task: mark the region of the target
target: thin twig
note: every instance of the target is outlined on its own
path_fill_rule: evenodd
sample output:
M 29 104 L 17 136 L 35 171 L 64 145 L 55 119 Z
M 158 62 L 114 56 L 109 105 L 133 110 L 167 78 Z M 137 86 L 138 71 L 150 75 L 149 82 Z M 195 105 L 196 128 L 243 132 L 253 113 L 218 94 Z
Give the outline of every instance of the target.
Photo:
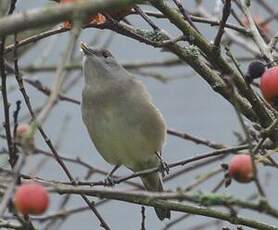
M 17 101 L 16 104 L 16 108 L 13 114 L 14 125 L 13 134 L 13 139 L 16 140 L 16 134 L 17 136 L 16 132 L 18 125 L 18 117 L 21 107 L 21 101 Z M 13 145 L 14 145 L 13 148 L 14 154 L 16 154 L 16 144 L 14 140 Z
M 141 222 L 141 230 L 146 230 L 145 225 L 146 216 L 145 215 L 145 208 L 143 205 L 141 208 L 141 217 L 142 215 Z
M 219 47 L 221 40 L 222 37 L 225 31 L 225 26 L 231 11 L 231 0 L 225 0 L 224 6 L 223 7 L 222 18 L 220 22 L 220 25 L 216 36 L 214 42 L 214 47 L 219 48 Z
M 254 21 L 246 3 L 245 0 L 240 0 L 242 8 L 242 9 L 248 20 L 251 34 L 252 32 L 254 42 L 255 42 L 261 53 L 264 59 L 272 66 L 276 64 L 271 52 L 270 51 L 268 46 L 265 42 L 263 38 L 262 38 Z M 251 4 L 251 1 L 250 2 Z
M 239 151 L 249 146 L 243 145 L 241 146 L 226 148 L 217 150 L 207 153 L 198 155 L 188 159 L 182 160 L 177 161 L 172 163 L 168 163 L 168 167 L 171 168 L 179 166 L 183 166 L 189 163 L 212 157 L 228 154 L 230 153 Z M 128 176 L 117 179 L 114 180 L 115 184 L 121 183 L 123 181 L 140 176 L 143 176 L 151 173 L 156 172 L 160 170 L 160 167 L 155 167 L 157 168 L 153 168 L 145 170 L 139 171 Z
M 5 66 L 4 53 L 5 42 L 5 38 L 1 38 L 0 43 L 0 61 L 1 81 L 1 87 L 4 111 L 5 123 L 4 121 L 3 125 L 5 129 L 7 138 L 6 137 L 9 154 L 9 161 L 12 168 L 15 165 L 16 161 L 16 156 L 13 150 L 13 143 L 11 133 L 10 122 L 10 118 L 9 109 L 10 105 L 8 101 L 7 90 Z
M 182 138 L 183 139 L 191 141 L 197 144 L 199 144 L 207 146 L 212 148 L 217 149 L 225 148 L 226 147 L 222 144 L 219 144 L 212 142 L 209 140 L 205 140 L 198 137 L 193 136 L 187 133 L 182 133 L 172 129 L 168 129 L 167 132 L 170 136 L 171 135 Z
M 10 4 L 10 8 L 8 12 L 8 15 L 11 15 L 14 11 L 16 7 L 17 0 L 12 0 L 9 2 L 11 2 Z
M 185 19 L 196 31 L 200 33 L 196 26 L 194 24 L 192 20 L 191 21 L 191 17 L 187 14 L 187 12 L 181 3 L 181 1 L 179 0 L 173 0 L 176 5 L 181 13 Z
M 144 12 L 139 6 L 135 5 L 134 8 L 135 11 L 140 15 L 141 15 L 141 16 L 153 29 L 154 30 L 160 31 L 159 30 L 161 29 L 156 25 L 155 24 Z

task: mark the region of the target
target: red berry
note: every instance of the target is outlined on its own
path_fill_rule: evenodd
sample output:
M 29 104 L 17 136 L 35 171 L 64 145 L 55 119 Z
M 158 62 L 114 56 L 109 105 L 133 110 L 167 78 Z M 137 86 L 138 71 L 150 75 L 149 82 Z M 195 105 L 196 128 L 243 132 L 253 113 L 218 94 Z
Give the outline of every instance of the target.
M 253 173 L 252 160 L 249 154 L 239 154 L 233 156 L 229 164 L 228 172 L 231 177 L 237 181 L 242 183 L 246 183 L 250 182 L 253 178 Z
M 26 183 L 28 184 L 23 184 L 18 187 L 15 194 L 14 199 L 14 203 L 17 210 L 24 215 L 39 215 L 44 213 L 48 207 L 49 203 L 49 196 L 47 191 L 42 185 L 35 183 Z
M 275 102 L 278 97 L 278 66 L 277 66 L 266 70 L 262 76 L 260 83 L 260 87 L 262 94 L 267 101 L 272 104 L 275 103 Z

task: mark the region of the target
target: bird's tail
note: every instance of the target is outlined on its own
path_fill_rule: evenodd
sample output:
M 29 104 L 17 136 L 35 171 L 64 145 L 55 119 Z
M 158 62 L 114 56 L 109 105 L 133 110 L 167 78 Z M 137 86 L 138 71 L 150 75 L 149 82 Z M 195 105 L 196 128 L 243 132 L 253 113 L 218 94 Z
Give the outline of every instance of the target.
M 146 176 L 142 176 L 141 178 L 146 189 L 146 190 L 158 192 L 162 192 L 163 191 L 163 187 L 161 179 L 158 173 L 156 172 L 157 173 L 153 173 Z M 154 208 L 157 215 L 160 220 L 162 220 L 166 218 L 170 219 L 170 210 L 161 208 Z

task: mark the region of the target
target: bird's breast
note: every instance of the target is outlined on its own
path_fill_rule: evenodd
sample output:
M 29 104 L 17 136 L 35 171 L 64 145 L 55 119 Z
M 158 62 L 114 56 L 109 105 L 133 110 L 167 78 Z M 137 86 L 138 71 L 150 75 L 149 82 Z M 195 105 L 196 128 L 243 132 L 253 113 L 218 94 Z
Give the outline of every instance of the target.
M 138 168 L 146 167 L 147 168 L 156 166 L 158 162 L 155 156 L 155 152 L 161 150 L 165 135 L 165 127 L 161 122 L 156 110 L 151 106 L 148 108 L 139 108 L 143 105 L 132 100 L 123 98 L 119 95 L 114 95 L 113 99 L 107 99 L 107 95 L 93 95 L 85 89 L 83 93 L 82 108 L 82 117 L 93 142 L 99 152 L 105 160 L 112 164 L 116 164 L 123 165 L 134 170 Z M 145 113 L 144 111 L 149 111 Z

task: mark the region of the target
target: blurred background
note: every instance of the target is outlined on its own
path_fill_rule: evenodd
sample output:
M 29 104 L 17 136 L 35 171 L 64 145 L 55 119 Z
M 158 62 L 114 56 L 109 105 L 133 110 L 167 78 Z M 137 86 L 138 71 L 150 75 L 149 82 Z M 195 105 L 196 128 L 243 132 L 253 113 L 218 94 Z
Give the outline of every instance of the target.
M 139 79 L 143 81 L 153 98 L 154 102 L 165 117 L 169 129 L 172 129 L 228 146 L 238 145 L 238 135 L 243 133 L 234 109 L 226 100 L 212 90 L 208 84 L 189 67 L 182 63 L 177 65 L 162 67 L 143 68 L 130 70 Z M 89 137 L 81 119 L 80 105 L 60 100 L 52 110 L 43 126 L 50 139 L 54 142 L 60 155 L 74 159 L 79 158 L 95 167 L 107 172 L 111 170 L 112 166 L 105 162 L 97 152 Z M 161 61 L 176 58 L 172 54 L 146 45 L 142 43 L 107 30 L 100 30 L 93 28 L 87 28 L 82 31 L 79 40 L 92 44 L 97 47 L 106 46 L 121 63 L 126 64 L 145 62 Z M 35 71 L 43 67 L 50 69 L 58 64 L 67 44 L 69 37 L 69 31 L 39 41 L 19 59 L 19 66 L 25 78 L 39 81 L 43 86 L 51 87 L 55 76 L 55 71 Z M 108 201 L 97 208 L 105 220 L 115 229 L 140 229 L 141 206 L 117 201 Z M 48 229 L 100 229 L 98 221 L 79 196 L 72 196 L 63 210 L 72 210 L 84 207 L 85 211 L 73 213 L 65 218 L 57 218 L 54 224 L 48 225 Z M 199 216 L 189 216 L 172 227 L 164 228 L 170 221 L 159 222 L 152 208 L 146 207 L 146 229 L 201 229 L 197 227 L 205 223 L 204 229 L 221 229 L 227 227 L 236 228 L 225 222 L 218 222 L 210 218 Z M 168 135 L 167 142 L 163 151 L 163 157 L 168 162 L 189 158 L 212 150 L 210 148 L 173 136 Z M 24 172 L 51 180 L 67 181 L 65 174 L 54 160 L 47 156 L 37 154 L 29 160 Z M 229 157 L 222 160 L 183 174 L 171 180 L 165 182 L 165 190 L 174 190 L 178 188 L 185 188 L 194 182 L 197 176 L 216 171 L 220 168 L 220 164 L 228 162 Z M 278 204 L 278 188 L 275 184 L 278 178 L 277 173 L 270 167 L 259 167 L 259 175 L 269 199 L 274 206 Z M 83 84 L 82 74 L 79 68 L 67 73 L 63 88 L 64 94 L 80 101 Z M 237 197 L 245 199 L 256 192 L 255 183 L 242 184 L 234 182 L 227 188 L 222 187 L 217 191 L 222 194 L 232 194 Z M 22 108 L 20 112 L 20 118 L 25 121 L 30 121 L 30 117 L 12 74 L 8 80 L 9 91 L 10 111 L 15 110 L 16 100 L 22 100 Z M 34 109 L 40 109 L 47 99 L 45 95 L 29 84 L 25 84 Z M 16 12 L 39 8 L 51 4 L 45 0 L 32 0 L 24 1 L 18 0 Z M 224 172 L 220 172 L 204 183 L 196 187 L 193 191 L 211 192 L 224 177 Z M 248 61 L 240 63 L 244 73 L 249 60 L 255 59 L 255 55 L 236 45 L 232 45 L 232 52 L 237 57 L 245 57 Z M 207 39 L 213 41 L 218 29 L 207 24 L 194 23 Z M 82 180 L 88 172 L 85 168 L 75 163 L 66 162 L 67 166 L 76 178 Z M 278 221 L 262 214 L 254 216 L 255 212 L 239 210 L 238 214 L 276 225 Z M 51 198 L 50 210 L 44 215 L 47 216 L 58 211 L 64 196 L 54 194 Z M 217 17 L 216 0 L 204 0 L 201 5 L 209 15 Z M 269 17 L 269 13 L 256 1 L 252 1 L 252 13 L 264 19 Z M 170 33 L 174 37 L 179 33 L 166 19 L 154 20 L 159 26 Z M 137 15 L 131 15 L 126 18 L 130 23 L 143 29 L 152 29 Z M 198 9 L 194 0 L 183 0 L 182 3 L 188 11 L 197 13 Z M 48 151 L 47 146 L 38 133 L 35 140 L 36 147 Z M 277 32 L 277 21 L 273 20 L 268 24 L 270 36 Z M 74 56 L 74 64 L 80 65 L 81 61 L 81 54 L 77 46 Z M 89 180 L 94 181 L 105 179 L 104 175 L 94 173 Z M 123 167 L 115 174 L 119 176 L 127 175 L 132 172 Z M 47 226 L 49 222 L 47 218 L 34 217 L 40 221 L 38 226 Z M 171 222 L 184 214 L 173 212 Z M 277 12 L 277 1 L 267 1 Z M 129 189 L 128 185 L 122 184 L 114 186 L 119 189 Z M 6 142 L 0 139 L 0 148 L 6 148 Z M 169 172 L 172 173 L 183 168 L 178 166 Z M 155 10 L 148 6 L 141 6 L 145 10 Z M 229 43 L 229 35 L 224 37 Z M 141 182 L 138 178 L 131 181 Z M 232 18 L 228 22 L 235 23 Z M 5 119 L 1 116 L 1 122 Z M 0 133 L 4 134 L 3 128 Z M 1 100 L 1 111 L 3 105 Z

